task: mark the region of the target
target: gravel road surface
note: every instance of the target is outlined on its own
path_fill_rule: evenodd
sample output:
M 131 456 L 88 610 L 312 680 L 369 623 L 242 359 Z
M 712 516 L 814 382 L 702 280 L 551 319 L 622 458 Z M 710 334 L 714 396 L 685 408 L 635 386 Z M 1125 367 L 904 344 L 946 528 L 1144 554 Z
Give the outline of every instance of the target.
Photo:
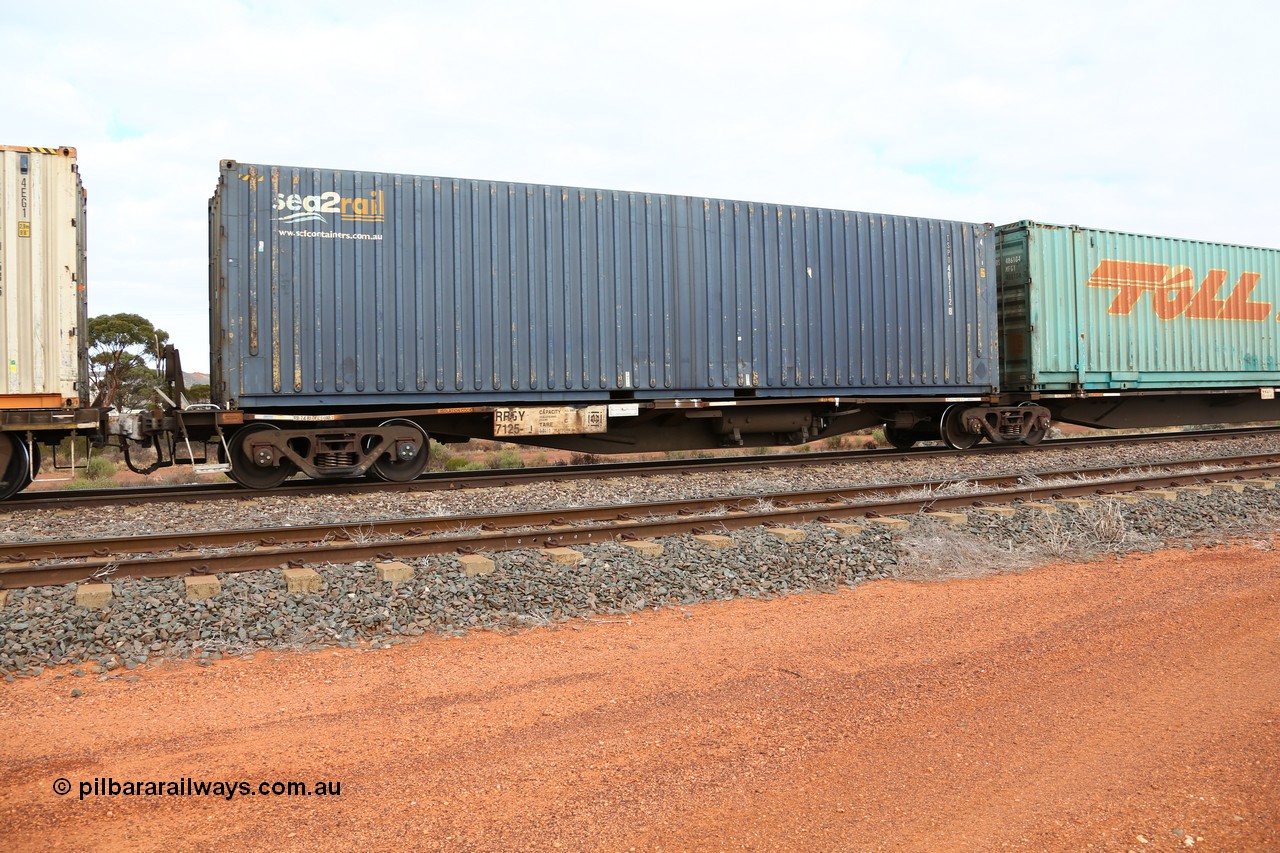
M 418 637 L 391 648 L 270 652 L 203 665 L 174 660 L 107 683 L 69 674 L 69 666 L 0 686 L 0 846 L 10 850 L 334 849 L 403 850 L 1277 850 L 1280 840 L 1280 555 L 1262 540 L 1199 551 L 1167 551 L 948 582 L 885 580 L 768 600 L 736 600 L 587 618 L 524 632 Z M 94 779 L 141 783 L 305 781 L 340 782 L 340 796 L 93 795 Z

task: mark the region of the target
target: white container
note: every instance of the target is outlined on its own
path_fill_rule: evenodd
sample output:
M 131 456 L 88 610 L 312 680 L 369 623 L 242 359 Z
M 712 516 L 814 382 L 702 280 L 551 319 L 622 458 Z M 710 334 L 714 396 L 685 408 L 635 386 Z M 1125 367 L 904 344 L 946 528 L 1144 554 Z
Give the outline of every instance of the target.
M 76 149 L 0 146 L 0 357 L 0 410 L 72 408 L 85 405 L 87 395 L 85 257 L 85 198 L 76 162 Z

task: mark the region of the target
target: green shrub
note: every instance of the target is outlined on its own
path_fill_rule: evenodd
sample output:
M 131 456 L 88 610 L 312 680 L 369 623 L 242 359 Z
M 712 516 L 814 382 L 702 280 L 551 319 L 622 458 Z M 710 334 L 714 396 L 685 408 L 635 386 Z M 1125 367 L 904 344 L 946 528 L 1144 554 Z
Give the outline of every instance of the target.
M 448 464 L 455 458 L 450 450 L 442 444 L 434 440 L 430 440 L 428 450 L 428 467 L 434 469 L 442 469 L 455 470 L 457 469 L 448 468 Z
M 474 470 L 469 466 L 473 465 L 465 457 L 459 456 L 452 456 L 446 462 L 444 468 L 449 471 Z
M 523 459 L 519 451 L 514 448 L 507 448 L 500 451 L 487 453 L 485 457 L 485 467 L 496 469 L 507 469 L 524 467 Z
M 83 476 L 88 480 L 99 481 L 111 479 L 117 471 L 117 465 L 109 460 L 101 456 L 92 456 L 83 472 Z

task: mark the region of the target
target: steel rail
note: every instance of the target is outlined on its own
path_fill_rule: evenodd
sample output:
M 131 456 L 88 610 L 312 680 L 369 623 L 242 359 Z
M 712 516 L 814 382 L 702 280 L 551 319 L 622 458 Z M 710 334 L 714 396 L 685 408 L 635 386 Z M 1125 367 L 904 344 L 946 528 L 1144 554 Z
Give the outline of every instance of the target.
M 604 541 L 622 536 L 649 537 L 732 529 L 769 523 L 803 523 L 880 514 L 902 514 L 998 502 L 1095 495 L 1280 473 L 1280 458 L 1239 457 L 1256 463 L 1211 472 L 1166 472 L 1117 480 L 1037 484 L 1001 490 L 944 495 L 935 492 L 962 484 L 1009 485 L 1030 475 L 1039 480 L 1151 469 L 1145 465 L 982 478 L 969 478 L 763 495 L 712 498 L 534 512 L 426 518 L 268 530 L 272 538 L 260 538 L 263 530 L 218 532 L 211 539 L 221 543 L 259 540 L 254 550 L 209 554 L 192 552 L 195 547 L 215 547 L 193 533 L 147 538 L 148 543 L 181 541 L 185 551 L 144 558 L 122 554 L 114 556 L 90 552 L 91 560 L 68 564 L 49 563 L 0 567 L 0 588 L 71 583 L 108 576 L 157 577 L 257 570 L 307 562 L 344 562 L 483 550 L 491 551 Z M 66 559 L 71 552 L 43 557 L 16 550 L 21 547 L 102 545 L 103 539 L 87 543 L 72 540 L 56 543 L 23 543 L 0 550 L 5 559 Z M 926 490 L 927 495 L 883 500 L 885 491 L 901 493 Z M 360 539 L 379 536 L 404 538 L 355 542 L 350 531 L 354 527 Z M 287 542 L 274 537 L 285 533 L 298 534 Z M 762 499 L 774 501 L 772 508 L 758 508 Z M 120 546 L 138 540 L 109 540 Z M 708 517 L 707 512 L 731 513 Z M 851 503 L 861 497 L 869 502 Z
M 594 463 L 579 465 L 428 473 L 408 483 L 392 483 L 358 478 L 332 481 L 295 480 L 270 490 L 249 490 L 233 482 L 174 486 L 145 486 L 74 490 L 66 489 L 20 493 L 3 504 L 4 510 L 57 508 L 61 509 L 134 503 L 194 502 L 223 498 L 243 500 L 266 497 L 385 492 L 421 492 L 510 486 L 520 484 L 621 476 L 796 467 L 800 466 L 1029 452 L 1050 449 L 1070 449 L 1093 446 L 1218 440 L 1254 437 L 1280 433 L 1280 426 L 1112 436 L 1091 436 L 1048 440 L 1036 446 L 981 444 L 966 450 L 937 447 L 903 450 L 882 449 L 808 452 L 804 453 L 692 459 Z
M 581 507 L 463 516 L 434 516 L 386 520 L 373 519 L 341 523 L 211 531 L 184 531 L 133 536 L 45 540 L 0 544 L 0 563 L 79 558 L 106 558 L 119 555 L 170 550 L 192 551 L 201 548 L 225 548 L 254 544 L 259 547 L 321 541 L 348 534 L 353 529 L 370 536 L 414 536 L 452 531 L 483 524 L 492 530 L 551 525 L 604 518 L 608 513 L 635 515 L 668 515 L 702 513 L 718 509 L 743 510 L 764 500 L 783 505 L 841 502 L 886 497 L 920 489 L 943 490 L 964 485 L 991 489 L 1010 486 L 1029 479 L 1094 478 L 1095 486 L 1104 485 L 1100 479 L 1160 469 L 1204 466 L 1205 459 L 1154 464 L 1130 463 L 1115 466 L 916 481 L 905 481 L 805 490 L 634 503 L 609 507 Z M 1280 453 L 1215 458 L 1212 464 L 1234 466 L 1233 471 L 1255 470 L 1249 466 L 1280 464 Z

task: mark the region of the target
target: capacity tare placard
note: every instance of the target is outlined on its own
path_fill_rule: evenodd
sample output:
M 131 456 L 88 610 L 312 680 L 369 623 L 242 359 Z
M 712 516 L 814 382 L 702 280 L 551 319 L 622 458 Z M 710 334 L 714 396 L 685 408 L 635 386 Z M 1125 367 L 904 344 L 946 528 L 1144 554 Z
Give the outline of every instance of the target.
M 493 432 L 495 437 L 569 434 L 602 433 L 607 430 L 607 406 L 592 406 L 583 408 L 565 407 L 538 407 L 498 408 L 494 410 Z

